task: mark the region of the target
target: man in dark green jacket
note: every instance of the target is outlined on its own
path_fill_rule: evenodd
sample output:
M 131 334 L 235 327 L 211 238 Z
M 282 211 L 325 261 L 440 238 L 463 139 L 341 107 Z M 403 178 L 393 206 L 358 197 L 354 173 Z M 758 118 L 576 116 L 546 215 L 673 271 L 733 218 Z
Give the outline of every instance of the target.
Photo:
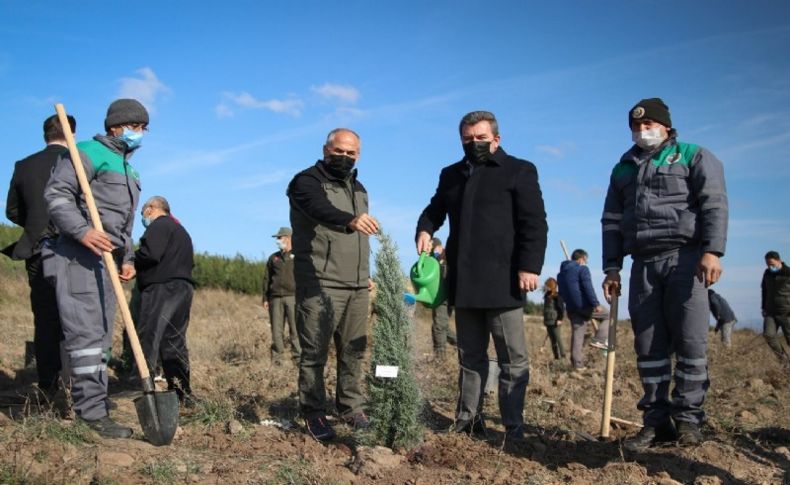
M 334 438 L 335 432 L 326 420 L 326 392 L 323 378 L 330 342 L 334 339 L 337 355 L 336 409 L 342 420 L 352 428 L 366 428 L 369 424 L 363 411 L 362 362 L 366 348 L 369 293 L 372 283 L 369 277 L 369 236 L 378 232 L 378 222 L 368 214 L 368 198 L 366 190 L 358 180 L 355 166 L 360 154 L 360 138 L 352 130 L 340 128 L 330 132 L 323 148 L 324 157 L 313 166 L 297 174 L 289 184 L 290 218 L 293 231 L 294 274 L 296 285 L 296 321 L 302 351 L 299 368 L 299 393 L 300 411 L 305 419 L 308 432 L 320 442 Z
M 263 307 L 269 312 L 272 342 L 271 349 L 273 363 L 279 365 L 285 348 L 284 339 L 285 320 L 288 320 L 289 335 L 294 363 L 298 366 L 301 350 L 298 338 L 294 314 L 295 300 L 294 257 L 292 251 L 292 230 L 287 227 L 281 227 L 273 237 L 276 239 L 279 250 L 269 257 L 266 268 L 266 275 L 263 281 Z
M 790 268 L 784 264 L 778 252 L 770 250 L 765 256 L 767 268 L 764 273 L 761 284 L 762 292 L 762 311 L 764 319 L 764 337 L 771 348 L 780 360 L 787 362 L 790 358 L 783 348 L 777 334 L 780 328 L 788 345 L 790 345 Z

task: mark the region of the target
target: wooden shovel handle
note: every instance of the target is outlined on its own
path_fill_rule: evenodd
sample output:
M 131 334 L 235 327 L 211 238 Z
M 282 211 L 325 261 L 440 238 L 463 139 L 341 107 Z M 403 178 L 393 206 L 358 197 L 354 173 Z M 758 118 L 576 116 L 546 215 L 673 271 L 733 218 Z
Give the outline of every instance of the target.
M 117 266 L 111 252 L 103 251 L 102 256 L 115 293 L 140 376 L 143 381 L 149 379 L 150 373 L 144 357 L 120 279 Z M 84 195 L 94 230 L 103 232 L 103 226 L 96 205 L 70 126 L 64 106 L 59 103 L 54 106 L 64 134 L 80 188 Z
M 619 289 L 613 296 L 610 311 L 609 331 L 611 334 L 609 338 L 609 348 L 607 354 L 605 389 L 602 413 L 601 430 L 601 435 L 604 439 L 609 437 L 611 416 L 614 371 L 615 365 L 616 326 L 618 315 L 618 311 Z

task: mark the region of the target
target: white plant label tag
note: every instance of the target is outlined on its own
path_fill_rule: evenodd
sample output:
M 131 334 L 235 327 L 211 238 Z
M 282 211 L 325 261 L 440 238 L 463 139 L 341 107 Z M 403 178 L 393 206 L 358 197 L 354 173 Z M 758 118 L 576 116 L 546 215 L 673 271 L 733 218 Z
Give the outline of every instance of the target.
M 397 378 L 399 370 L 398 366 L 381 365 L 377 365 L 375 371 L 375 376 L 383 378 Z

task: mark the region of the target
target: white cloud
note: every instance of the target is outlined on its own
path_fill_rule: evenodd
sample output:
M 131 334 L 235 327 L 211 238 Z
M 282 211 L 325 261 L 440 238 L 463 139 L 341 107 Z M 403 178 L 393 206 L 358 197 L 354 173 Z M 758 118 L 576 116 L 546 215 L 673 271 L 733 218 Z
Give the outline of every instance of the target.
M 239 108 L 246 109 L 265 109 L 277 113 L 287 114 L 296 117 L 300 116 L 304 103 L 301 99 L 294 97 L 281 100 L 276 99 L 264 100 L 260 100 L 247 92 L 242 92 L 237 94 L 232 92 L 223 92 L 222 94 L 224 101 L 215 107 L 215 111 L 219 117 L 227 117 L 233 115 L 233 111 L 229 103 Z
M 224 118 L 233 116 L 233 111 L 227 104 L 221 103 L 215 107 L 215 111 L 218 118 Z
M 360 97 L 360 92 L 354 87 L 350 85 L 343 85 L 326 83 L 320 86 L 315 86 L 311 87 L 312 91 L 327 99 L 336 98 L 342 102 L 354 104 Z
M 574 143 L 570 142 L 564 142 L 558 145 L 552 145 L 544 144 L 535 146 L 537 150 L 550 155 L 556 158 L 563 158 L 569 153 L 573 152 L 576 147 Z
M 550 145 L 539 145 L 535 148 L 540 151 L 551 155 L 557 158 L 561 158 L 565 155 L 565 151 L 562 147 Z
M 135 71 L 140 77 L 125 77 L 120 79 L 120 88 L 118 94 L 118 98 L 131 98 L 136 99 L 142 103 L 150 111 L 155 111 L 155 106 L 157 99 L 160 95 L 168 94 L 172 92 L 170 88 L 160 81 L 152 69 L 148 67 L 144 67 Z
M 284 170 L 279 170 L 272 172 L 267 172 L 244 178 L 244 180 L 238 182 L 235 186 L 235 190 L 242 190 L 258 188 L 264 186 L 280 183 L 288 177 L 290 173 Z

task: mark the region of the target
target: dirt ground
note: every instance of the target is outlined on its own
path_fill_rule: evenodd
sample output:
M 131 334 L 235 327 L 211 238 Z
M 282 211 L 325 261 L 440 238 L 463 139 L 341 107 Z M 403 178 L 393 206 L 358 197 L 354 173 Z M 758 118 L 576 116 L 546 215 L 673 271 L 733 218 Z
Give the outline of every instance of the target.
M 596 484 L 773 484 L 790 483 L 790 382 L 787 368 L 781 368 L 758 334 L 745 330 L 735 331 L 733 349 L 726 351 L 712 332 L 709 358 L 712 383 L 705 407 L 708 414 L 704 445 L 690 448 L 664 447 L 637 454 L 625 453 L 619 440 L 634 432 L 635 428 L 613 428 L 611 441 L 598 441 L 605 360 L 601 351 L 588 347 L 588 370 L 571 373 L 569 362 L 553 360 L 540 319 L 524 318 L 532 363 L 525 412 L 528 431 L 525 442 L 505 445 L 495 395 L 488 396 L 484 410 L 489 419 L 489 437 L 483 440 L 450 433 L 457 390 L 457 360 L 451 347 L 447 361 L 433 361 L 428 313 L 419 311 L 414 335 L 415 357 L 424 405 L 424 439 L 415 449 L 396 451 L 361 446 L 351 430 L 337 423 L 338 440 L 322 446 L 304 433 L 296 411 L 296 370 L 290 362 L 274 366 L 269 359 L 270 331 L 258 299 L 210 289 L 196 292 L 189 338 L 195 392 L 205 401 L 197 410 L 182 414 L 180 428 L 172 445 L 156 448 L 144 441 L 131 400 L 139 394 L 134 382 L 112 376 L 109 386 L 116 420 L 135 427 L 135 436 L 128 440 L 104 440 L 71 421 L 58 418 L 54 410 L 34 392 L 35 371 L 24 367 L 24 342 L 32 339 L 32 317 L 28 309 L 26 285 L 21 277 L 0 279 L 0 460 L 0 483 L 215 483 L 276 484 L 338 483 L 457 484 L 461 483 Z M 641 420 L 635 406 L 641 394 L 628 322 L 620 325 L 613 416 L 632 421 Z M 334 382 L 333 359 L 327 369 L 330 399 Z M 570 339 L 567 323 L 562 327 L 565 342 Z

